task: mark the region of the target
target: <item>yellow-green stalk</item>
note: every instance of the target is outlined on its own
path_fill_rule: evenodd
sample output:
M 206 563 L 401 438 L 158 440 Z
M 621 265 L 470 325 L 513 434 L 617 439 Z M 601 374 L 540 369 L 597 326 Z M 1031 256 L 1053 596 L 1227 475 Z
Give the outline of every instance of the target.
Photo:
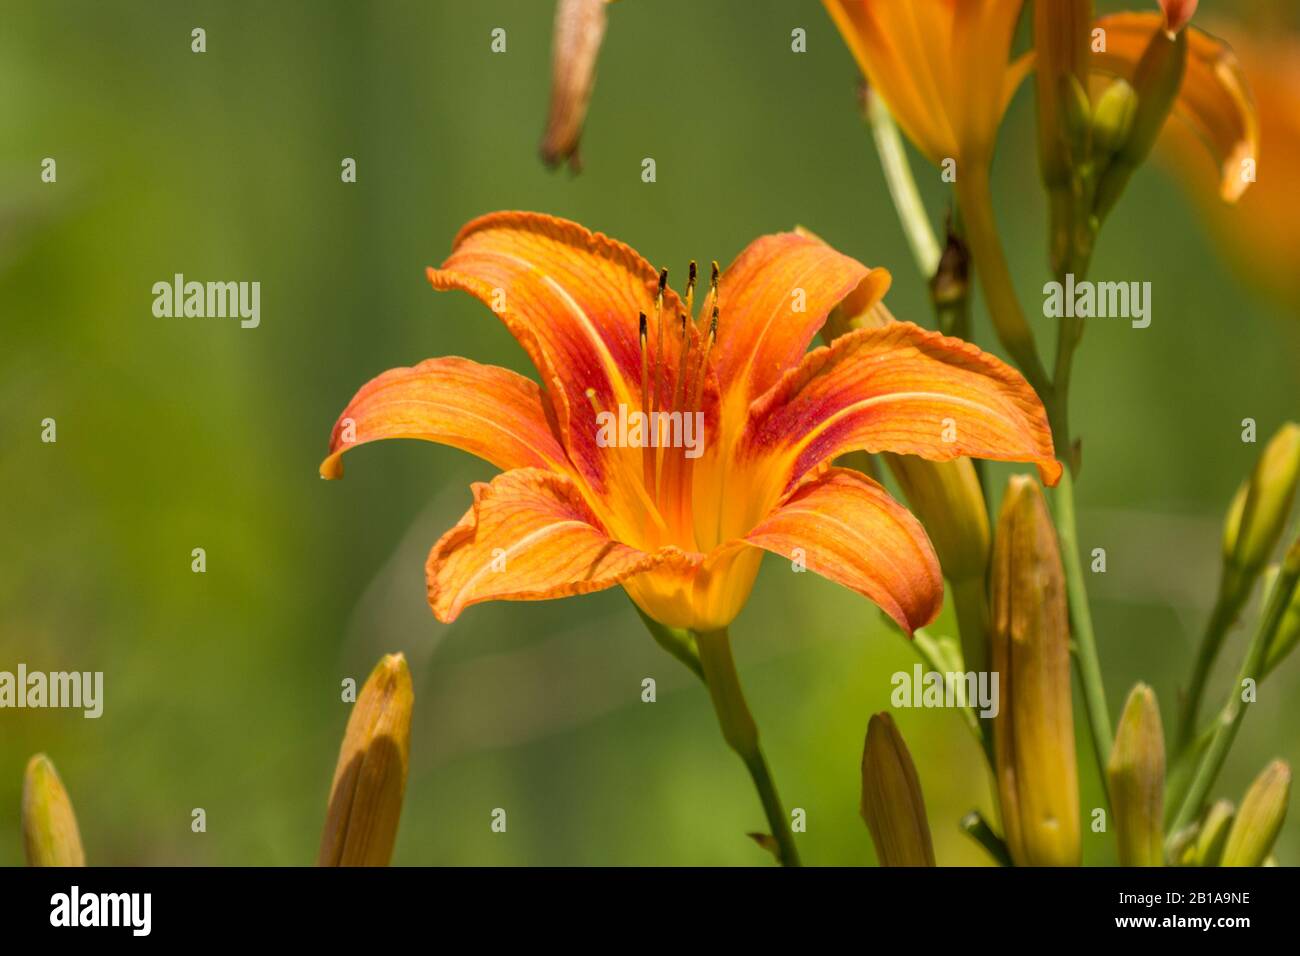
M 1055 273 L 1066 272 L 1073 251 L 1079 206 L 1077 202 L 1078 187 L 1076 170 L 1087 155 L 1087 117 L 1089 109 L 1086 87 L 1089 77 L 1089 42 L 1093 5 L 1091 0 L 1034 0 L 1034 35 L 1038 149 L 1040 170 L 1049 198 L 1052 266 Z
M 1117 835 L 1120 864 L 1126 866 L 1161 866 L 1164 862 L 1162 822 L 1165 775 L 1165 754 L 1163 734 L 1156 698 L 1150 687 L 1139 682 L 1131 691 L 1119 722 L 1107 769 L 1108 787 Z
M 990 584 L 992 669 L 999 674 L 1001 699 L 998 715 L 993 719 L 998 790 L 1007 847 L 1016 865 L 1078 865 L 1081 857 L 1078 792 L 1071 696 L 1069 637 L 1064 574 L 1055 533 L 1038 483 L 1026 475 L 1011 478 L 1002 504 L 994 540 Z
M 1273 760 L 1255 779 L 1242 801 L 1224 845 L 1220 865 L 1226 867 L 1251 867 L 1263 865 L 1268 857 L 1285 818 L 1291 783 L 1291 772 L 1288 764 L 1281 760 Z
M 318 861 L 320 866 L 386 866 L 390 862 L 400 817 L 407 775 L 413 692 L 410 673 L 402 653 L 386 655 L 373 670 L 352 708 L 334 775 Z
M 882 712 L 870 718 L 863 754 L 861 813 L 870 831 L 880 866 L 935 866 L 935 858 L 920 783 L 912 760 L 901 735 L 890 716 Z
M 21 817 L 25 854 L 29 866 L 52 867 L 85 866 L 85 858 L 75 814 L 70 799 L 54 766 L 45 754 L 37 754 L 27 763 L 22 794 Z

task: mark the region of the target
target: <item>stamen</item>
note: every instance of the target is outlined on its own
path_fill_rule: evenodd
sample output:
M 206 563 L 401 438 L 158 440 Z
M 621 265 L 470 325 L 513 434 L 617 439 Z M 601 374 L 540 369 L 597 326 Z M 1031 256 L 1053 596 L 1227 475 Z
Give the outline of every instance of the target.
M 713 300 L 709 329 L 703 348 L 699 350 L 696 364 L 692 372 L 690 385 L 687 392 L 688 404 L 683 411 L 683 429 L 687 428 L 686 421 L 689 417 L 693 422 L 697 414 L 702 412 L 703 393 L 706 386 L 710 355 L 717 338 L 719 319 L 716 290 L 716 270 L 709 298 Z M 693 474 L 695 461 L 683 449 L 681 457 L 673 460 L 678 464 L 673 473 L 673 478 L 677 492 L 675 496 L 675 510 L 671 520 L 677 533 L 684 540 L 695 540 L 693 497 Z M 705 439 L 702 428 L 696 432 L 698 441 L 702 443 Z
M 647 428 L 653 420 L 650 413 L 650 406 L 647 344 L 647 315 L 642 311 L 639 315 L 639 340 L 641 352 L 641 378 L 642 412 L 646 415 Z M 643 481 L 652 501 L 655 494 L 656 470 L 656 452 L 648 439 L 642 446 Z M 661 273 L 660 298 L 666 277 Z
M 664 293 L 667 285 L 668 275 L 667 268 L 660 270 L 658 291 L 655 304 L 656 314 L 655 321 L 657 329 L 658 343 L 654 359 L 655 375 L 655 386 L 651 411 L 662 408 L 662 375 L 661 370 L 664 358 L 663 309 Z
M 684 312 L 680 317 L 681 340 L 680 345 L 680 359 L 678 376 L 674 386 L 672 405 L 669 411 L 678 411 L 680 407 L 679 403 L 683 393 L 689 353 L 688 320 L 687 316 Z
M 690 408 L 691 412 L 702 410 L 701 402 L 706 383 L 709 358 L 717 337 L 719 320 L 719 309 L 715 303 L 712 308 L 711 320 L 707 337 L 695 375 L 695 384 Z
M 585 396 L 591 405 L 594 411 L 597 415 L 601 412 L 605 410 L 599 400 L 596 392 L 593 387 L 588 387 L 585 391 Z
M 697 278 L 697 265 L 695 260 L 690 260 L 688 268 L 688 280 L 686 298 L 686 312 L 693 317 L 693 304 L 695 289 Z

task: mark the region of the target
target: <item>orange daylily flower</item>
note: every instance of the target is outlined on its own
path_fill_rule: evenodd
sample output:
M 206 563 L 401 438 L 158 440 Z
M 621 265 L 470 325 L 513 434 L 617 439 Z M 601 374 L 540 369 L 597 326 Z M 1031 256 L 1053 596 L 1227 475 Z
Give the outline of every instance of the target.
M 946 158 L 957 159 L 959 168 L 969 163 L 985 167 L 991 159 L 996 133 L 1007 104 L 1032 65 L 1026 58 L 1009 63 L 1011 45 L 1023 0 L 822 0 L 871 87 L 880 93 L 897 122 L 920 151 L 937 166 Z
M 504 212 L 481 217 L 462 228 L 443 267 L 427 271 L 434 289 L 462 289 L 492 306 L 540 371 L 541 386 L 513 372 L 451 356 L 384 373 L 360 389 L 334 426 L 322 477 L 340 477 L 343 452 L 382 437 L 420 438 L 460 447 L 504 469 L 492 482 L 473 485 L 473 507 L 434 545 L 427 564 L 428 599 L 438 619 L 451 622 L 466 607 L 487 600 L 535 600 L 589 592 L 621 584 L 646 615 L 669 626 L 709 632 L 730 624 L 749 594 L 764 550 L 790 557 L 875 601 L 908 632 L 932 619 L 942 603 L 942 581 L 933 549 L 916 519 L 869 477 L 829 463 L 848 450 L 890 451 L 940 460 L 969 456 L 1035 462 L 1048 483 L 1060 476 L 1043 407 L 1019 373 L 972 345 L 905 323 L 853 332 L 805 355 L 830 310 L 851 294 L 879 302 L 890 282 L 887 271 L 868 268 L 807 234 L 785 233 L 759 238 L 712 281 L 695 318 L 693 280 L 682 297 L 632 248 L 571 222 L 540 214 Z M 679 417 L 670 438 L 687 438 L 687 415 L 701 424 L 697 443 L 634 441 L 608 442 L 608 422 L 655 412 Z

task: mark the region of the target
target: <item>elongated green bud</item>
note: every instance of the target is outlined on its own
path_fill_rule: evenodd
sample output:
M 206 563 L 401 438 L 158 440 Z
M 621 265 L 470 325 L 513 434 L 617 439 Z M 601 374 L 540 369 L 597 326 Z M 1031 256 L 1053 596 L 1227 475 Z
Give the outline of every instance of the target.
M 70 799 L 52 762 L 43 754 L 36 754 L 27 764 L 24 778 L 21 812 L 24 846 L 28 865 L 44 867 L 85 866 L 84 852 L 76 819 Z
M 998 715 L 993 718 L 997 780 L 1007 847 L 1017 865 L 1078 865 L 1081 853 L 1075 744 L 1072 712 L 1068 622 L 1064 574 L 1056 537 L 1039 484 L 1027 475 L 1011 478 L 1002 504 L 994 540 L 990 586 L 992 668 L 999 674 L 1001 699 Z
M 1281 427 L 1264 448 L 1249 479 L 1242 485 L 1232 503 L 1225 524 L 1223 545 L 1225 566 L 1248 589 L 1265 566 L 1284 530 L 1300 478 L 1300 425 L 1289 421 Z
M 1285 818 L 1291 783 L 1291 772 L 1288 764 L 1281 760 L 1274 760 L 1256 778 L 1243 799 L 1224 846 L 1220 865 L 1226 867 L 1236 866 L 1249 867 L 1262 865 L 1268 857 Z
M 1147 685 L 1139 683 L 1131 691 L 1117 729 L 1107 768 L 1108 790 L 1113 808 L 1121 866 L 1160 866 L 1164 864 L 1162 823 L 1165 774 L 1165 753 L 1162 727 L 1155 695 Z
M 407 774 L 413 693 L 411 677 L 403 654 L 388 654 L 376 665 L 353 706 L 336 766 L 318 861 L 320 866 L 386 866 L 390 862 L 401 813 Z
M 1235 818 L 1235 807 L 1229 800 L 1218 800 L 1210 807 L 1201 823 L 1193 849 L 1192 865 L 1204 867 L 1215 867 L 1219 866 L 1227 839 Z
M 861 813 L 869 828 L 881 866 L 935 866 L 935 858 L 921 790 L 915 767 L 901 735 L 890 716 L 882 712 L 870 718 L 863 755 Z

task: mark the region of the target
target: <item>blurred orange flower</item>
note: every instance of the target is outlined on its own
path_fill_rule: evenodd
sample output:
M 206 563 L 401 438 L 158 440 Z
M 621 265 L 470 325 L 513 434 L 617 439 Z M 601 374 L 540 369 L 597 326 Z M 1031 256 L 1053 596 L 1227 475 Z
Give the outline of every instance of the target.
M 1216 22 L 1215 30 L 1230 38 L 1233 48 L 1240 53 L 1241 68 L 1257 103 L 1258 164 L 1255 181 L 1233 208 L 1204 201 L 1205 168 L 1189 159 L 1189 133 L 1185 130 L 1171 130 L 1161 154 L 1190 188 L 1228 260 L 1246 276 L 1294 307 L 1300 307 L 1300 193 L 1294 184 L 1300 176 L 1300 33 L 1279 29 L 1265 33 Z
M 851 293 L 877 302 L 890 284 L 887 271 L 866 267 L 809 235 L 785 233 L 758 238 L 712 283 L 695 320 L 693 280 L 683 298 L 633 249 L 572 222 L 538 214 L 502 211 L 464 226 L 444 267 L 427 272 L 435 289 L 465 289 L 492 307 L 531 357 L 543 386 L 508 370 L 449 356 L 386 372 L 360 389 L 334 426 L 322 477 L 339 477 L 343 452 L 372 440 L 400 437 L 434 440 L 478 454 L 505 471 L 490 483 L 473 485 L 474 506 L 434 546 L 427 563 L 428 600 L 439 619 L 451 622 L 466 606 L 493 599 L 534 600 L 590 592 L 621 584 L 646 615 L 664 624 L 707 632 L 728 626 L 749 595 L 763 550 L 784 555 L 873 600 L 908 632 L 932 620 L 942 603 L 942 583 L 935 554 L 919 522 L 875 481 L 829 462 L 848 450 L 890 451 L 944 461 L 967 456 L 1035 462 L 1049 483 L 1060 476 L 1043 407 L 1020 374 L 975 346 L 903 323 L 851 332 L 827 347 L 804 354 L 831 309 Z M 696 442 L 680 442 L 692 419 L 700 423 Z M 671 425 L 656 429 L 654 414 Z

